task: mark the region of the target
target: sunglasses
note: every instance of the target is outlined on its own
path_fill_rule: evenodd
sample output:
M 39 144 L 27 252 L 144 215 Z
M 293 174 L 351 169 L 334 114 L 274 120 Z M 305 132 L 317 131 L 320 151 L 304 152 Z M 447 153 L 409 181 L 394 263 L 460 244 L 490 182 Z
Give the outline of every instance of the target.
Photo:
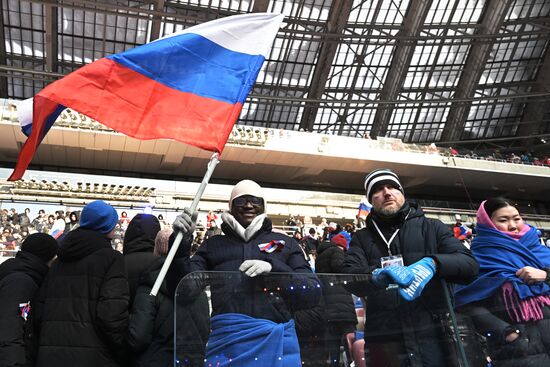
M 242 196 L 238 197 L 233 200 L 233 205 L 239 207 L 245 206 L 247 202 L 248 202 L 254 206 L 259 206 L 263 204 L 263 199 L 258 197 L 252 196 L 247 196 Z

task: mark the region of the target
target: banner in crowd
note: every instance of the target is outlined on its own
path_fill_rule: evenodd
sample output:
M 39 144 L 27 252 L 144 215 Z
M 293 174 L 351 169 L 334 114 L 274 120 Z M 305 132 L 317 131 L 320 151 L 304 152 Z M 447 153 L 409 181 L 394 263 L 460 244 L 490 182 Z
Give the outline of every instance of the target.
M 130 50 L 103 58 L 85 66 L 50 84 L 34 97 L 21 103 L 19 107 L 22 130 L 28 137 L 20 153 L 16 167 L 8 180 L 16 180 L 22 177 L 40 143 L 64 108 L 71 108 L 119 132 L 138 139 L 172 139 L 210 151 L 221 153 L 234 124 L 268 54 L 284 16 L 280 14 L 252 13 L 223 18 L 192 27 Z

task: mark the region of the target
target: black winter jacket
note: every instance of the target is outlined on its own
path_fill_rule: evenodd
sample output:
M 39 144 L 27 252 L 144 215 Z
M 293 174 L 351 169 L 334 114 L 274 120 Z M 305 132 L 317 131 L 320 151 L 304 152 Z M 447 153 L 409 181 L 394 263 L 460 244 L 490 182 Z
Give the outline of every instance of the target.
M 532 323 L 511 325 L 520 331 L 520 336 L 514 341 L 510 343 L 506 343 L 501 340 L 497 344 L 495 340 L 489 341 L 489 348 L 495 367 L 514 367 L 518 366 L 527 367 L 545 367 L 550 366 L 550 318 L 548 318 Z M 547 313 L 550 313 L 547 306 Z
M 157 366 L 162 367 L 174 364 L 174 298 L 169 294 L 164 281 L 156 297 L 150 296 L 149 294 L 164 262 L 164 258 L 158 258 L 142 275 L 130 316 L 128 343 L 134 353 L 134 366 Z M 210 328 L 208 299 L 203 291 L 194 302 L 186 303 L 178 307 L 176 314 L 176 337 L 177 357 L 180 366 L 202 366 L 204 359 L 206 343 Z
M 158 220 L 155 216 L 146 214 L 137 214 L 131 221 L 125 233 L 123 251 L 126 272 L 129 284 L 130 296 L 130 305 L 132 305 L 135 293 L 142 273 L 151 266 L 151 265 L 157 258 L 154 254 L 155 239 L 157 234 L 160 230 L 160 225 Z
M 125 339 L 128 326 L 128 283 L 125 275 L 123 255 L 111 248 L 110 240 L 101 233 L 87 229 L 79 228 L 68 233 L 59 249 L 58 258 L 53 264 L 39 292 L 36 307 L 36 320 L 40 325 L 37 367 L 45 367 L 69 364 L 81 367 L 110 366 L 117 366 L 125 360 Z
M 283 234 L 272 231 L 271 221 L 266 217 L 260 230 L 247 242 L 240 238 L 226 223 L 221 224 L 224 235 L 215 236 L 205 241 L 190 259 L 190 239 L 184 239 L 167 275 L 169 289 L 175 290 L 180 279 L 187 274 L 194 272 L 211 271 L 237 272 L 244 260 L 255 259 L 269 262 L 272 266 L 271 272 L 295 273 L 290 279 L 287 275 L 279 277 L 273 275 L 250 278 L 243 274 L 234 274 L 223 278 L 218 276 L 215 282 L 211 284 L 213 316 L 224 313 L 240 313 L 257 318 L 263 318 L 279 323 L 288 322 L 292 317 L 292 311 L 317 305 L 321 294 L 321 287 L 295 240 Z M 257 245 L 267 243 L 273 240 L 281 240 L 285 242 L 283 249 L 269 253 L 261 251 Z M 294 283 L 294 289 L 289 287 Z M 300 285 L 299 291 L 295 285 Z M 171 244 L 175 235 L 171 237 Z
M 320 243 L 316 238 L 313 238 L 308 235 L 306 236 L 305 236 L 303 242 L 304 240 L 306 251 L 309 255 L 310 254 L 315 252 L 316 254 L 318 252 L 318 248 Z
M 332 285 L 327 281 L 329 276 L 324 276 L 320 279 L 323 281 L 323 292 L 325 303 L 326 321 L 329 323 L 345 323 L 350 325 L 353 329 L 357 323 L 357 319 L 353 299 L 350 292 L 340 285 Z M 318 253 L 315 264 L 316 273 L 341 273 L 343 268 L 345 253 L 336 245 L 330 242 L 322 242 L 318 248 Z
M 31 253 L 19 251 L 15 258 L 9 259 L 0 265 L 0 366 L 6 367 L 17 366 L 32 366 L 31 356 L 26 351 L 24 332 L 26 328 L 26 322 L 22 314 L 21 307 L 30 301 L 31 307 L 34 307 L 34 296 L 48 271 L 48 267 L 44 261 Z
M 550 366 L 550 306 L 543 307 L 543 319 L 526 323 L 517 323 L 509 318 L 504 302 L 502 292 L 498 291 L 489 298 L 461 307 L 460 312 L 469 315 L 474 322 L 477 331 L 486 337 L 489 355 L 490 355 L 495 367 L 513 367 L 517 366 L 528 367 L 543 367 Z M 520 335 L 514 342 L 505 342 L 507 332 L 520 330 Z
M 366 349 L 371 344 L 392 344 L 405 355 L 411 356 L 409 363 L 413 366 L 436 366 L 441 363 L 449 364 L 440 360 L 445 352 L 441 348 L 440 344 L 442 337 L 438 319 L 440 315 L 448 312 L 441 280 L 445 279 L 451 282 L 466 283 L 474 279 L 477 274 L 479 266 L 469 250 L 455 238 L 449 228 L 438 220 L 427 218 L 416 204 L 406 202 L 396 216 L 386 219 L 379 216 L 373 210 L 367 219 L 367 226 L 356 233 L 352 240 L 344 262 L 344 272 L 351 274 L 368 274 L 381 266 L 381 257 L 390 255 L 388 248 L 373 225 L 375 220 L 387 240 L 398 229 L 400 230 L 390 245 L 391 255 L 402 255 L 405 266 L 410 265 L 426 257 L 432 257 L 437 264 L 437 275 L 429 282 L 419 298 L 411 302 L 404 301 L 396 290 L 379 289 L 369 283 L 353 284 L 350 289 L 354 294 L 367 297 L 367 304 L 365 324 L 365 333 Z

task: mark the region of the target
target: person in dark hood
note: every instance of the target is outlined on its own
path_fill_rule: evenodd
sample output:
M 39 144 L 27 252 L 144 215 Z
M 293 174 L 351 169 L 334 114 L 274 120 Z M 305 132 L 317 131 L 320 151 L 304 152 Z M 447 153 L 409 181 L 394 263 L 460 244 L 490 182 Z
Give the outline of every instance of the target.
M 126 358 L 125 339 L 128 326 L 128 302 L 129 296 L 128 283 L 125 273 L 123 255 L 112 249 L 110 241 L 119 218 L 114 208 L 105 202 L 98 200 L 90 203 L 83 208 L 80 220 L 80 227 L 68 233 L 61 244 L 58 253 L 58 257 L 53 263 L 49 273 L 38 293 L 34 316 L 38 327 L 39 343 L 36 367 L 46 367 L 67 364 L 83 367 L 115 367 L 125 364 Z
M 156 257 L 153 253 L 155 246 L 155 239 L 161 228 L 159 221 L 156 216 L 148 214 L 138 214 L 130 221 L 124 237 L 123 251 L 126 271 L 130 288 L 130 305 L 132 304 L 141 274 L 155 261 Z
M 341 284 L 341 278 L 332 274 L 341 273 L 347 244 L 345 237 L 339 234 L 333 237 L 330 242 L 326 241 L 319 245 L 315 262 L 315 270 L 323 284 L 323 295 L 320 304 L 310 309 L 295 312 L 294 317 L 301 348 L 302 365 L 315 367 L 328 366 L 339 366 L 343 363 L 340 359 L 340 348 L 346 334 L 355 331 L 357 320 L 354 304 L 351 294 Z
M 212 287 L 212 329 L 207 346 L 205 364 L 224 364 L 229 363 L 241 366 L 250 366 L 259 362 L 263 365 L 301 366 L 301 362 L 292 311 L 317 305 L 321 291 L 319 284 L 296 241 L 281 233 L 273 231 L 272 224 L 265 212 L 266 204 L 262 189 L 257 183 L 250 180 L 242 180 L 234 186 L 229 199 L 229 211 L 222 214 L 222 230 L 225 235 L 212 236 L 202 244 L 194 255 L 190 257 L 191 244 L 197 215 L 186 208 L 183 214 L 177 217 L 173 225 L 175 230 L 183 234 L 182 243 L 168 273 L 167 284 L 174 290 L 182 276 L 197 271 L 210 271 L 239 272 L 243 275 L 234 275 L 224 283 L 219 283 Z M 292 273 L 296 280 L 301 281 L 306 292 L 292 292 L 293 288 L 266 276 L 269 272 L 281 272 Z M 271 293 L 265 290 L 273 285 Z M 251 345 L 258 346 L 251 349 Z
M 29 313 L 34 304 L 34 297 L 49 269 L 50 264 L 55 258 L 58 248 L 57 241 L 49 235 L 41 233 L 37 233 L 29 235 L 22 244 L 21 249 L 14 258 L 8 259 L 0 265 L 0 365 L 4 367 L 27 366 L 32 366 L 32 355 L 28 339 L 29 335 L 25 335 L 25 330 L 32 330 L 32 325 L 27 325 Z
M 19 221 L 20 227 L 22 231 L 28 231 L 28 228 L 30 224 L 30 210 L 29 208 L 25 208 L 24 212 L 20 214 L 19 215 Z
M 68 217 L 69 220 L 66 223 L 65 229 L 64 232 L 65 234 L 77 228 L 78 228 L 79 224 L 78 212 L 74 211 L 72 213 L 71 211 Z
M 468 283 L 477 276 L 479 265 L 469 250 L 455 237 L 447 226 L 437 219 L 427 218 L 417 204 L 405 200 L 404 191 L 398 176 L 389 169 L 378 169 L 366 176 L 364 186 L 367 199 L 374 206 L 367 219 L 367 226 L 355 233 L 345 257 L 343 272 L 350 274 L 373 274 L 369 283 L 351 284 L 347 289 L 359 296 L 368 296 L 365 325 L 365 357 L 367 366 L 416 366 L 429 367 L 452 366 L 457 362 L 455 354 L 446 349 L 445 340 L 441 326 L 448 311 L 443 280 L 456 283 Z
M 344 286 L 336 284 L 332 285 L 328 275 L 323 280 L 324 282 L 323 293 L 325 300 L 325 327 L 324 338 L 325 344 L 325 360 L 330 361 L 329 366 L 340 366 L 340 347 L 346 334 L 355 332 L 357 321 L 354 302 L 351 293 L 344 288 Z M 331 242 L 324 242 L 319 245 L 317 258 L 315 264 L 316 272 L 332 274 L 341 273 L 348 244 L 347 240 L 343 234 L 339 234 L 331 238 Z
M 150 266 L 142 273 L 132 306 L 130 316 L 128 338 L 128 344 L 133 352 L 132 366 L 139 367 L 164 367 L 174 364 L 174 354 L 180 366 L 202 366 L 204 362 L 204 351 L 210 327 L 208 299 L 205 292 L 201 292 L 191 303 L 178 303 L 176 312 L 174 315 L 174 295 L 168 291 L 165 280 L 162 284 L 156 296 L 149 295 L 164 262 L 165 257 L 168 251 L 168 241 L 173 229 L 165 228 L 158 232 L 155 241 L 155 248 L 154 253 L 156 258 Z M 174 352 L 174 339 L 177 347 L 176 354 Z M 174 324 L 178 332 L 174 336 Z
M 304 237 L 304 241 L 306 249 L 307 254 L 316 254 L 320 243 L 318 239 L 316 237 L 316 232 L 315 228 L 310 228 L 306 237 Z

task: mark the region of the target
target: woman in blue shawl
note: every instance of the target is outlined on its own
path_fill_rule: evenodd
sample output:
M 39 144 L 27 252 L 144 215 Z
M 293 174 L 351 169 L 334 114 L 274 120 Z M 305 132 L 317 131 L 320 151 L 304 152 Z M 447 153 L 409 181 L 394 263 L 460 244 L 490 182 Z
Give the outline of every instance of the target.
M 472 243 L 471 250 L 480 265 L 479 277 L 469 285 L 456 287 L 455 302 L 459 311 L 469 314 L 473 319 L 478 331 L 487 337 L 489 354 L 495 366 L 512 366 L 537 367 L 550 366 L 550 249 L 540 245 L 536 228 L 525 223 L 517 210 L 507 199 L 495 198 L 483 202 L 477 213 L 476 237 Z

